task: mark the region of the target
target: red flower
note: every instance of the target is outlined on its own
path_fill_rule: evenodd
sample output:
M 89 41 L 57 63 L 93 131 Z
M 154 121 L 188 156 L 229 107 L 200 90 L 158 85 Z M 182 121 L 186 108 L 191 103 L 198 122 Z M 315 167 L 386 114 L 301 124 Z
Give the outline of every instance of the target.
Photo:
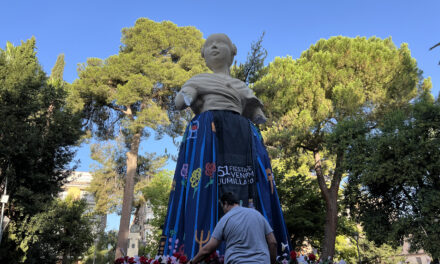
M 121 257 L 121 258 L 116 259 L 114 262 L 114 264 L 123 264 L 124 262 L 124 258 Z
M 294 260 L 297 258 L 297 253 L 295 251 L 291 251 L 290 253 L 290 257 L 293 261 Z
M 161 263 L 157 260 L 156 260 L 152 263 L 155 264 L 159 264 Z
M 209 260 L 213 260 L 217 258 L 217 252 L 215 251 L 209 256 Z
M 308 259 L 312 261 L 315 261 L 316 260 L 316 256 L 312 253 L 311 252 L 308 256 Z
M 142 264 L 148 264 L 149 263 L 147 258 L 143 256 L 142 255 L 139 259 L 139 262 Z
M 132 257 L 128 259 L 128 263 L 131 264 L 135 264 L 136 262 L 134 258 L 135 257 Z
M 188 260 L 186 256 L 184 255 L 183 255 L 178 258 L 179 262 L 184 263 L 184 264 L 187 263 Z
M 173 255 L 175 257 L 176 257 L 178 260 L 180 256 L 181 256 L 179 252 L 175 252 Z
M 216 166 L 214 162 L 212 163 L 208 163 L 210 162 L 206 163 L 205 168 L 205 174 L 210 177 L 212 177 L 212 176 L 216 169 Z
M 216 256 L 216 252 L 215 251 L 209 255 L 205 257 L 204 262 L 209 263 L 210 263 L 214 260 Z

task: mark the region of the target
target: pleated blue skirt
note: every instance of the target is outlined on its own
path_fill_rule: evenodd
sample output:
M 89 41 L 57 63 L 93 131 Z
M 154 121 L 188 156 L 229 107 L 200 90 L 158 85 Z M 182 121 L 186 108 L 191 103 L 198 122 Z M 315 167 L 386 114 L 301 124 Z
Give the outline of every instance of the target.
M 196 255 L 200 247 L 206 244 L 209 240 L 216 224 L 223 215 L 219 202 L 221 195 L 226 192 L 232 192 L 238 197 L 241 206 L 256 208 L 262 214 L 273 228 L 278 244 L 278 255 L 290 252 L 291 246 L 290 241 L 284 221 L 268 155 L 261 136 L 258 130 L 249 120 L 238 114 L 230 111 L 207 111 L 194 117 L 186 129 L 180 146 L 176 168 L 169 200 L 167 216 L 164 225 L 159 250 L 159 255 L 171 255 L 178 252 L 192 258 Z M 220 255 L 224 255 L 224 244 L 219 249 Z

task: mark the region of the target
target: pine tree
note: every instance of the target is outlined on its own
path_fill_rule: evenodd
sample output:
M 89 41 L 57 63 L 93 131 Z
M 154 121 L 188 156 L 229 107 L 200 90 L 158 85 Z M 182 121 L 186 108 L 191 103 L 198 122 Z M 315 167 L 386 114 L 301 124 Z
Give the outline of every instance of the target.
M 269 66 L 268 73 L 253 86 L 257 96 L 263 100 L 269 121 L 263 132 L 276 166 L 279 161 L 286 160 L 293 165 L 289 173 L 294 176 L 299 173 L 316 178 L 326 207 L 326 216 L 321 256 L 325 259 L 334 255 L 336 232 L 338 217 L 338 193 L 341 180 L 347 172 L 345 155 L 352 139 L 362 132 L 352 129 L 353 118 L 361 116 L 370 121 L 372 130 L 380 117 L 391 109 L 404 106 L 416 96 L 420 77 L 420 72 L 405 43 L 398 50 L 389 38 L 384 40 L 373 37 L 368 39 L 362 38 L 333 37 L 327 40 L 322 39 L 301 54 L 300 58 L 295 60 L 290 57 L 275 59 Z
M 122 256 L 122 251 L 126 253 L 130 215 L 132 208 L 134 186 L 138 163 L 138 152 L 141 139 L 149 136 L 149 128 L 157 132 L 159 136 L 166 133 L 173 137 L 182 133 L 188 112 L 180 113 L 174 110 L 174 99 L 176 92 L 182 84 L 192 76 L 206 70 L 200 51 L 203 41 L 201 33 L 193 27 L 179 27 L 168 21 L 158 23 L 144 18 L 139 18 L 133 27 L 122 29 L 122 45 L 119 54 L 110 57 L 105 60 L 90 58 L 80 67 L 79 77 L 72 86 L 71 98 L 77 98 L 75 106 L 84 110 L 89 121 L 88 127 L 93 134 L 102 139 L 112 139 L 120 132 L 127 147 L 122 212 L 118 238 L 118 249 L 116 253 L 116 258 Z

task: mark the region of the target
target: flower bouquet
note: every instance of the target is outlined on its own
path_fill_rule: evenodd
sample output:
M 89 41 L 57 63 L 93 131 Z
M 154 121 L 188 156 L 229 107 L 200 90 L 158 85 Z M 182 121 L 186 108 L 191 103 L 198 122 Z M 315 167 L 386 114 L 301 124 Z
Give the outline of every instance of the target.
M 315 264 L 320 263 L 316 256 L 312 253 L 311 253 L 306 256 L 302 256 L 298 259 L 298 253 L 294 251 L 291 251 L 289 255 L 287 254 L 283 254 L 282 256 L 278 256 L 276 264 Z
M 129 256 L 119 258 L 115 260 L 114 264 L 185 264 L 189 263 L 189 259 L 184 255 L 179 253 L 175 253 L 171 256 L 157 256 L 154 258 L 148 258 L 144 256 L 138 257 L 127 257 Z M 205 264 L 223 264 L 223 257 L 220 257 L 217 252 L 213 252 L 212 254 L 208 256 L 200 263 Z

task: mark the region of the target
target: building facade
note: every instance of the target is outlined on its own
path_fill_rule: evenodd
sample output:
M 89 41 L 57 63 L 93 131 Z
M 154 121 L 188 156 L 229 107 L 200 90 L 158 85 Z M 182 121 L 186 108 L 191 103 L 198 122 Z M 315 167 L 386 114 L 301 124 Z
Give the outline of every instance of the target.
M 405 240 L 402 249 L 402 254 L 405 258 L 405 263 L 414 264 L 428 264 L 432 262 L 432 261 L 428 254 L 427 254 L 422 250 L 412 253 L 408 250 L 410 250 L 410 244 L 409 242 Z

